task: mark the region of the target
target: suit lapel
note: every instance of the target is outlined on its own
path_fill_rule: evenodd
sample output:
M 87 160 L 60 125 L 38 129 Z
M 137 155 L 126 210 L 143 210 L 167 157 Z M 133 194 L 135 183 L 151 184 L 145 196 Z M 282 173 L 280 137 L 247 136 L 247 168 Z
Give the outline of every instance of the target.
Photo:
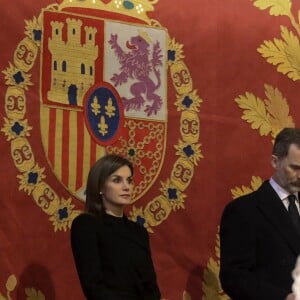
M 263 184 L 258 191 L 259 196 L 257 204 L 258 207 L 269 222 L 271 222 L 276 229 L 286 240 L 292 250 L 298 255 L 300 252 L 300 235 L 294 227 L 286 209 L 283 204 L 281 200 L 268 182 L 266 180 Z

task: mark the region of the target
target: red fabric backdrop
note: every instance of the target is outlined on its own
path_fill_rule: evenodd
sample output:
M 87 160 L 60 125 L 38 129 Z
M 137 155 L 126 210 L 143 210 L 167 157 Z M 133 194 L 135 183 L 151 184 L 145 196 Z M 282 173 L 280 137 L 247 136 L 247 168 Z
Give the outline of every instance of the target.
M 279 90 L 282 94 L 278 105 L 283 109 L 289 108 L 288 115 L 292 117 L 295 127 L 299 121 L 297 111 L 300 88 L 297 76 L 291 78 L 269 63 L 257 50 L 265 41 L 281 38 L 281 26 L 285 26 L 299 38 L 288 16 L 271 14 L 269 9 L 261 10 L 250 0 L 205 1 L 201 0 L 180 1 L 159 0 L 150 16 L 159 22 L 178 43 L 183 45 L 184 62 L 189 69 L 194 88 L 202 101 L 198 115 L 200 122 L 199 144 L 203 156 L 195 167 L 191 182 L 185 191 L 185 207 L 171 212 L 167 219 L 153 229 L 154 233 L 150 235 L 154 261 L 163 298 L 172 300 L 227 299 L 218 288 L 218 226 L 224 205 L 233 197 L 232 190 L 242 186 L 255 188 L 255 184 L 251 186 L 252 177 L 269 178 L 271 171 L 269 160 L 272 143 L 271 130 L 263 135 L 260 129 L 242 119 L 243 110 L 235 100 L 249 92 L 261 99 L 265 99 L 265 84 Z M 2 72 L 0 94 L 1 103 L 0 108 L 1 125 L 0 144 L 1 161 L 0 174 L 1 183 L 0 218 L 0 292 L 5 299 L 21 299 L 83 299 L 72 257 L 69 240 L 69 228 L 55 231 L 49 216 L 38 207 L 30 194 L 20 188 L 20 174 L 14 163 L 11 142 L 5 132 L 5 97 L 8 85 L 5 79 L 5 71 L 13 60 L 15 48 L 24 37 L 25 20 L 31 20 L 39 15 L 42 9 L 53 3 L 49 0 L 35 1 L 16 1 L 2 2 L 0 25 L 0 43 L 1 47 L 0 68 Z M 82 210 L 84 204 L 69 193 L 54 174 L 46 157 L 41 140 L 39 91 L 40 63 L 38 58 L 31 72 L 31 85 L 26 92 L 26 118 L 32 129 L 27 137 L 39 166 L 45 168 L 46 181 L 58 195 L 60 199 L 72 199 L 73 210 Z M 160 194 L 161 181 L 166 181 L 177 158 L 175 147 L 179 138 L 181 113 L 175 107 L 176 96 L 169 78 L 166 154 L 161 170 L 155 182 L 143 197 L 142 206 Z M 293 3 L 292 12 L 297 16 L 296 0 L 285 3 Z M 296 60 L 300 52 L 296 51 L 291 54 Z M 278 129 L 287 123 L 281 122 Z M 272 132 L 278 130 L 274 124 Z

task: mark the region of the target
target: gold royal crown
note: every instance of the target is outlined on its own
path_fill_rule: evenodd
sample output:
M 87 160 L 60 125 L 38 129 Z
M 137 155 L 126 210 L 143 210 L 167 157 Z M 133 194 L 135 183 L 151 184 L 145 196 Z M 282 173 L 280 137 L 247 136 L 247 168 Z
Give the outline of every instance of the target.
M 106 3 L 100 0 L 63 0 L 59 5 L 60 9 L 72 7 L 88 8 L 93 9 L 101 10 L 125 15 L 139 19 L 145 21 L 146 23 L 150 23 L 150 19 L 146 14 L 154 10 L 153 4 L 155 4 L 160 0 L 112 0 Z

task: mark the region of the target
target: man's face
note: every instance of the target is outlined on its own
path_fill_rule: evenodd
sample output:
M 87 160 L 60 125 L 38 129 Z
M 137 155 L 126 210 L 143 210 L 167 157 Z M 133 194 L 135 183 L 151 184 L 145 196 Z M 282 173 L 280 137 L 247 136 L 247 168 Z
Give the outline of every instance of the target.
M 290 193 L 300 192 L 300 150 L 295 144 L 291 144 L 287 156 L 281 159 L 274 155 L 272 155 L 272 166 L 274 167 L 275 171 L 273 178 L 280 186 Z

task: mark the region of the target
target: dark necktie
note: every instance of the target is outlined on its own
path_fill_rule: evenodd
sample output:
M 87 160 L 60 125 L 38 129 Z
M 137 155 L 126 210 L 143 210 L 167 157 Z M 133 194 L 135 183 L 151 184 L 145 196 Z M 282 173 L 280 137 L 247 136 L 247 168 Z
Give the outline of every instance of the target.
M 292 221 L 296 227 L 299 232 L 300 232 L 300 218 L 298 210 L 295 202 L 296 200 L 296 196 L 292 194 L 288 196 L 289 204 L 288 208 L 288 212 L 290 216 Z

